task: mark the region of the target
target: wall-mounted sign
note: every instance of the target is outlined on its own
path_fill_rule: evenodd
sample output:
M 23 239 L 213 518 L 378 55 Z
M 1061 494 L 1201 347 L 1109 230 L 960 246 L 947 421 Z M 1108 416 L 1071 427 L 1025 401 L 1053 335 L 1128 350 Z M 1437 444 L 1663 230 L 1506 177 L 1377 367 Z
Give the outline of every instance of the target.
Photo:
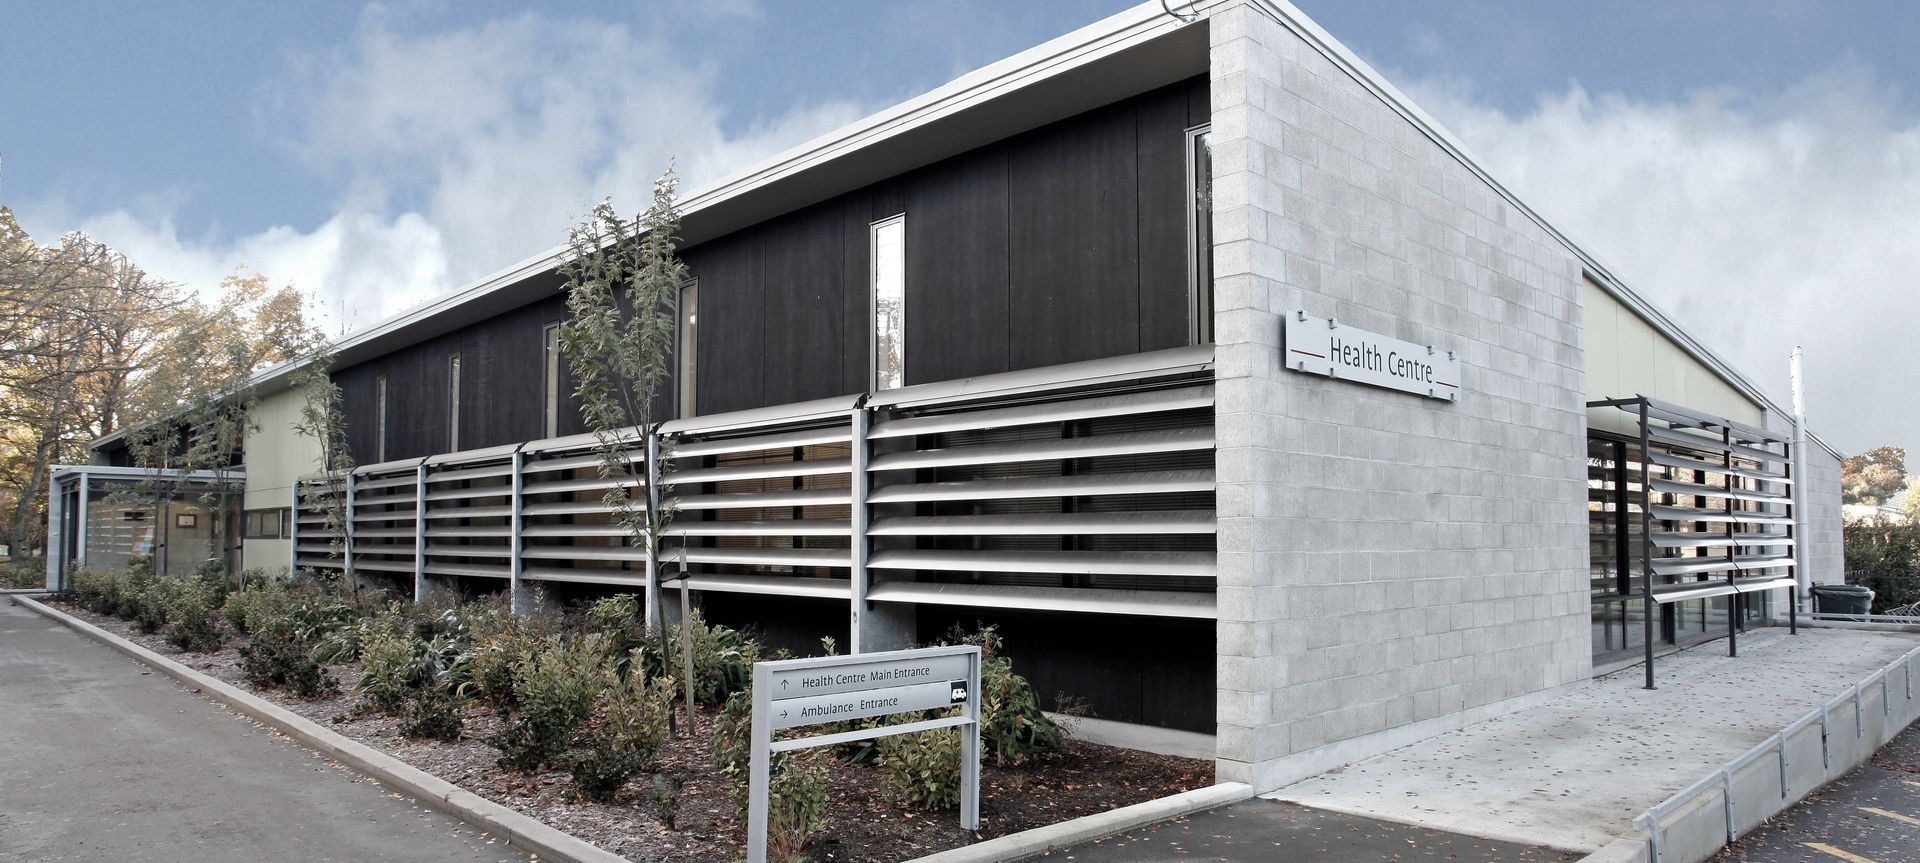
M 1285 316 L 1282 351 L 1286 368 L 1299 372 L 1327 376 L 1449 401 L 1456 401 L 1462 380 L 1460 363 L 1454 352 L 1428 345 L 1421 345 L 1340 324 L 1331 319 L 1314 318 L 1300 311 Z

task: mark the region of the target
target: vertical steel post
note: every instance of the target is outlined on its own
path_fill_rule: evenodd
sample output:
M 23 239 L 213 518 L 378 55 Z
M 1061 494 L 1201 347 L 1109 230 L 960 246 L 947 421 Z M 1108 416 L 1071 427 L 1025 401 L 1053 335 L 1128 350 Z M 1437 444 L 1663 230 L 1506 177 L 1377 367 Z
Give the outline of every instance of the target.
M 1655 646 L 1654 619 L 1659 610 L 1653 591 L 1653 552 L 1650 511 L 1653 498 L 1650 482 L 1650 437 L 1648 427 L 1649 404 L 1643 396 L 1639 401 L 1639 425 L 1641 476 L 1641 511 L 1643 551 L 1643 570 L 1645 661 L 1645 689 L 1655 689 L 1654 658 Z
M 862 633 L 862 617 L 866 608 L 869 585 L 868 563 L 870 550 L 867 533 L 869 514 L 867 502 L 870 478 L 868 473 L 869 453 L 868 429 L 870 417 L 864 407 L 856 406 L 851 412 L 849 431 L 850 437 L 850 510 L 849 527 L 850 549 L 850 580 L 849 631 L 850 653 L 858 654 L 867 650 Z
M 660 536 L 650 537 L 646 544 L 644 560 L 644 621 L 648 632 L 654 631 L 655 627 L 665 625 L 660 582 L 662 568 L 658 561 L 659 545 L 665 539 L 664 530 Z M 660 524 L 660 495 L 659 491 L 660 461 L 660 443 L 657 428 L 644 430 L 643 470 L 646 513 L 649 524 Z M 686 590 L 684 583 L 680 589 Z
M 426 554 L 427 467 L 424 458 L 416 468 L 415 499 L 414 598 L 416 602 L 423 601 L 427 595 Z
M 65 499 L 60 478 L 49 469 L 48 482 L 46 548 L 44 556 L 45 564 L 45 578 L 44 583 L 49 591 L 58 592 L 64 590 L 64 528 L 63 516 Z
M 770 772 L 770 699 L 770 673 L 763 664 L 757 663 L 753 666 L 751 695 L 752 709 L 750 730 L 750 770 L 749 783 L 747 863 L 766 863 Z
M 525 454 L 517 448 L 511 456 L 509 532 L 509 606 L 512 613 L 523 614 L 529 610 L 522 581 L 524 569 L 523 511 Z
M 79 565 L 84 569 L 88 564 L 88 524 L 90 513 L 90 493 L 91 475 L 82 468 L 78 478 L 78 508 L 76 534 L 76 555 Z
M 981 668 L 983 653 L 977 647 L 968 653 L 970 658 L 967 682 L 968 697 L 963 708 L 964 715 L 971 721 L 962 729 L 961 765 L 961 826 L 970 832 L 979 830 L 979 806 L 981 723 Z
M 1795 540 L 1793 555 L 1795 561 L 1796 601 L 1805 601 L 1809 594 L 1811 574 L 1808 570 L 1804 539 L 1811 532 L 1805 529 L 1808 510 L 1805 491 L 1807 431 L 1806 426 L 1806 408 L 1803 381 L 1803 351 L 1797 344 L 1791 353 L 1790 372 L 1792 402 L 1794 415 L 1793 438 L 1789 455 L 1789 469 L 1793 482 L 1788 488 L 1793 512 L 1793 523 L 1789 529 Z
M 298 572 L 299 523 L 302 512 L 301 501 L 301 481 L 297 478 L 293 480 L 291 491 L 291 504 L 289 510 L 288 536 L 290 545 L 288 563 L 288 575 Z
M 1729 588 L 1733 591 L 1727 596 L 1728 610 L 1728 656 L 1737 657 L 1737 634 L 1743 621 L 1740 614 L 1741 596 L 1738 590 L 1738 568 L 1737 564 L 1739 547 L 1737 541 L 1736 502 L 1732 495 L 1739 487 L 1739 478 L 1734 474 L 1733 441 L 1730 427 L 1723 426 L 1723 443 L 1728 449 L 1723 455 L 1723 462 L 1727 470 L 1723 475 L 1727 494 L 1723 499 L 1723 505 L 1728 518 L 1725 530 L 1730 543 L 1727 552 L 1727 560 L 1730 568 L 1727 573 Z
M 350 583 L 355 578 L 354 561 L 354 543 L 356 532 L 354 528 L 356 495 L 354 472 L 348 471 L 345 476 L 344 507 L 345 517 L 341 526 L 343 534 L 341 541 L 343 552 L 342 566 L 345 577 Z

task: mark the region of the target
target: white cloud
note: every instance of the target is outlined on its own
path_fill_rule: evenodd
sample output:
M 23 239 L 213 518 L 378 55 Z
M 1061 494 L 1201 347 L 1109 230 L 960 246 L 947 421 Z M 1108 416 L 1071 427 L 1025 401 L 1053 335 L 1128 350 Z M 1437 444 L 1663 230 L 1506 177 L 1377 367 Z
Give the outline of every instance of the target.
M 554 21 L 530 15 L 430 33 L 402 32 L 386 8 L 369 6 L 352 41 L 340 51 L 291 58 L 285 79 L 263 83 L 257 91 L 259 128 L 341 189 L 332 217 L 308 231 L 283 225 L 242 236 L 181 236 L 166 206 L 146 205 L 55 220 L 110 242 L 157 275 L 209 289 L 240 264 L 315 292 L 334 323 L 357 328 L 560 244 L 571 222 L 608 194 L 624 209 L 637 211 L 670 157 L 677 157 L 684 190 L 860 116 L 861 106 L 834 101 L 803 105 L 729 135 L 711 71 L 680 58 L 667 43 L 618 24 L 581 20 Z M 703 14 L 752 17 L 753 5 L 739 2 Z M 41 212 L 59 212 L 52 201 Z
M 1492 173 L 1630 284 L 1782 403 L 1788 403 L 1787 357 L 1794 344 L 1805 345 L 1811 426 L 1845 452 L 1893 442 L 1920 452 L 1920 407 L 1902 370 L 1920 312 L 1920 120 L 1897 113 L 1897 101 L 1863 68 L 1845 65 L 1811 77 L 1785 92 L 1758 96 L 1722 91 L 1699 92 L 1680 102 L 1648 102 L 1571 87 L 1517 116 L 1489 106 L 1455 82 L 1412 87 L 1416 99 L 1480 155 Z

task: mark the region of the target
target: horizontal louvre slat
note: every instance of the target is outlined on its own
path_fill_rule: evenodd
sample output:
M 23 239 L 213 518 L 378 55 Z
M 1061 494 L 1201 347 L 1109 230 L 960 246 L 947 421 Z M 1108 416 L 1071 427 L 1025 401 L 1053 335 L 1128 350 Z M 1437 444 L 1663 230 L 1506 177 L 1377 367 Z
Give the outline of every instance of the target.
M 767 492 L 741 492 L 677 496 L 677 505 L 682 510 L 702 510 L 826 505 L 850 503 L 851 495 L 848 489 L 802 489 Z
M 527 495 L 582 492 L 587 491 L 602 491 L 619 486 L 630 488 L 638 488 L 644 485 L 643 477 L 630 477 L 607 479 L 595 477 L 586 479 L 547 481 L 523 485 L 523 494 Z M 635 495 L 636 503 L 645 495 Z
M 1652 596 L 1655 602 L 1662 604 L 1689 600 L 1722 596 L 1738 592 L 1736 587 L 1722 578 L 1710 581 L 1692 582 L 1658 587 L 1654 589 Z
M 869 439 L 884 439 L 913 435 L 1011 427 L 1107 417 L 1210 407 L 1214 398 L 1212 385 L 1206 385 L 1056 402 L 1044 402 L 981 410 L 900 418 L 875 423 L 869 432 Z
M 875 488 L 869 495 L 869 503 L 894 503 L 957 500 L 973 500 L 1114 495 L 1182 492 L 1209 492 L 1214 490 L 1214 471 L 1203 470 L 1160 471 L 1055 477 L 995 479 L 892 485 Z
M 1729 489 L 1691 483 L 1659 479 L 1650 480 L 1650 486 L 1654 491 L 1673 494 L 1725 498 L 1781 505 L 1791 504 L 1791 499 L 1785 496 L 1744 489 Z
M 504 539 L 508 538 L 510 526 L 503 524 L 498 525 L 486 525 L 451 527 L 433 527 L 426 529 L 425 534 L 429 537 L 487 537 Z
M 1738 557 L 1734 560 L 1742 571 L 1757 571 L 1794 566 L 1794 559 L 1788 555 L 1758 555 Z
M 1211 427 L 1113 434 L 1079 438 L 1064 438 L 1020 443 L 994 444 L 882 454 L 871 459 L 868 468 L 871 472 L 922 468 L 1072 459 L 1211 449 L 1214 441 Z
M 1212 552 L 1132 551 L 1003 551 L 888 549 L 872 552 L 869 564 L 871 568 L 940 571 L 1080 574 L 1113 574 L 1211 577 L 1215 571 L 1215 557 Z
M 511 496 L 511 486 L 501 485 L 475 488 L 448 489 L 428 492 L 425 498 L 429 503 L 454 500 L 463 500 Z
M 1177 591 L 1147 591 L 970 584 L 942 584 L 903 582 L 887 582 L 871 587 L 867 597 L 872 601 L 964 606 L 986 608 L 1040 610 L 1204 619 L 1216 618 L 1216 599 L 1213 593 Z
M 1796 580 L 1791 576 L 1763 576 L 1743 579 L 1737 579 L 1735 583 L 1737 591 L 1743 593 L 1792 588 L 1797 586 Z
M 757 566 L 850 567 L 850 552 L 846 549 L 760 548 L 698 548 L 680 549 L 663 549 L 662 558 L 669 563 L 676 563 L 683 559 L 692 564 L 731 564 Z
M 395 488 L 402 488 L 413 489 L 417 484 L 417 477 L 410 474 L 405 476 L 386 478 L 357 480 L 355 484 L 356 497 L 374 491 Z
M 844 519 L 788 519 L 782 520 L 732 521 L 676 521 L 664 531 L 669 536 L 687 537 L 728 536 L 826 536 L 844 536 L 851 532 L 851 523 Z
M 1669 548 L 1701 548 L 1739 546 L 1789 546 L 1795 544 L 1794 539 L 1785 534 L 1743 532 L 1729 536 L 1723 533 L 1670 533 L 1656 532 L 1651 535 L 1653 545 Z
M 675 459 L 764 450 L 787 449 L 834 443 L 846 443 L 850 441 L 850 427 L 843 425 L 783 433 L 744 437 L 703 440 L 675 441 L 670 448 L 670 456 Z
M 466 564 L 429 562 L 422 568 L 427 574 L 500 578 L 510 578 L 509 567 L 496 565 Z
M 511 506 L 480 506 L 438 509 L 430 507 L 424 515 L 429 520 L 457 518 L 473 518 L 506 517 L 511 515 Z
M 611 510 L 607 509 L 598 499 L 589 501 L 569 501 L 523 504 L 521 513 L 525 516 L 544 516 L 610 514 Z M 634 503 L 640 504 L 644 501 L 635 500 Z M 643 510 L 644 506 L 637 507 Z
M 512 468 L 510 463 L 496 465 L 440 470 L 430 470 L 427 477 L 428 484 L 432 484 L 494 477 L 511 476 Z
M 591 454 L 527 462 L 522 471 L 527 474 L 590 468 L 596 468 L 601 462 L 601 455 Z M 644 453 L 623 453 L 622 462 L 629 465 L 644 461 Z
M 355 539 L 402 538 L 411 538 L 416 535 L 415 530 L 411 528 L 356 528 L 355 533 Z
M 368 570 L 405 573 L 412 573 L 414 569 L 412 562 L 404 562 L 381 560 L 369 560 L 356 555 L 354 565 L 356 570 Z
M 506 545 L 443 545 L 429 544 L 425 549 L 427 556 L 505 558 L 510 556 L 511 551 Z
M 820 459 L 816 460 L 782 461 L 674 471 L 659 478 L 663 486 L 743 480 L 840 474 L 850 473 L 851 463 L 849 459 Z
M 522 577 L 529 580 L 581 583 L 627 585 L 642 586 L 645 581 L 645 572 L 640 570 L 595 569 L 590 568 L 572 569 L 558 567 L 526 566 L 522 572 Z
M 354 524 L 390 524 L 400 522 L 411 524 L 416 520 L 416 513 L 410 510 L 387 513 L 356 514 L 353 519 Z
M 875 536 L 903 535 L 916 536 L 952 535 L 1046 535 L 1209 534 L 1214 531 L 1215 519 L 1213 510 L 1185 511 L 1129 511 L 1082 513 L 1047 513 L 992 515 L 966 515 L 881 518 L 872 523 L 868 533 Z
M 314 557 L 301 557 L 296 559 L 296 565 L 300 567 L 344 569 L 343 562 L 338 559 Z
M 1738 467 L 1730 468 L 1724 465 L 1700 460 L 1658 450 L 1654 450 L 1649 459 L 1652 463 L 1675 468 L 1703 470 L 1724 475 L 1728 474 L 1791 486 L 1792 482 L 1789 478 L 1775 473 L 1750 468 Z
M 705 591 L 824 598 L 845 600 L 852 596 L 849 579 L 776 576 L 694 574 L 683 580 L 671 582 L 666 586 Z
M 1716 510 L 1661 506 L 1650 506 L 1650 513 L 1655 519 L 1688 522 L 1755 524 L 1790 525 L 1794 523 L 1792 517 L 1743 512 L 1729 513 L 1723 510 Z
M 1656 574 L 1665 576 L 1695 574 L 1711 572 L 1726 572 L 1736 569 L 1735 563 L 1727 557 L 1695 557 L 1655 559 L 1653 569 Z
M 530 538 L 553 537 L 626 537 L 629 532 L 624 526 L 617 524 L 557 524 L 555 525 L 530 525 L 523 527 L 522 535 Z
M 556 546 L 540 545 L 524 547 L 522 553 L 523 557 L 529 559 L 554 560 L 634 561 L 644 561 L 646 557 L 645 549 L 619 546 Z
M 1730 451 L 1729 445 L 1717 438 L 1712 438 L 1649 427 L 1647 434 L 1650 440 L 1657 443 L 1700 451 L 1725 453 Z

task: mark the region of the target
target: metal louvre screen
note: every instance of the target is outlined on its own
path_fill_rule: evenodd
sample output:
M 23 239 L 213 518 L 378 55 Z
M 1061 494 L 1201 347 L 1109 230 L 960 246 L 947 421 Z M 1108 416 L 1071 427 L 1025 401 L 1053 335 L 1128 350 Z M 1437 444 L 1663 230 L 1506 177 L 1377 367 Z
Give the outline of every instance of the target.
M 294 515 L 294 563 L 297 568 L 344 569 L 346 563 L 340 553 L 346 548 L 345 537 L 328 525 L 328 508 L 344 501 L 346 482 L 344 477 L 331 480 L 316 475 L 296 480 Z
M 471 460 L 427 462 L 423 511 L 426 561 L 422 569 L 426 575 L 481 577 L 507 579 L 510 575 L 513 462 L 510 454 L 505 457 L 476 457 Z
M 627 478 L 602 479 L 599 474 L 600 459 L 591 436 L 552 448 L 528 447 L 522 470 L 522 577 L 532 580 L 641 585 L 645 578 L 645 550 L 632 544 L 617 515 L 602 502 L 608 490 L 618 485 L 625 488 L 634 506 L 644 512 L 647 503 L 644 442 L 636 440 L 633 447 L 622 450 L 622 459 L 632 472 Z
M 352 555 L 355 569 L 407 575 L 411 576 L 416 566 L 416 539 L 418 507 L 417 492 L 418 468 L 409 467 L 403 470 L 370 472 L 355 478 L 352 517 L 353 522 Z
M 850 598 L 852 425 L 844 413 L 829 424 L 772 430 L 762 433 L 690 434 L 667 437 L 661 460 L 672 467 L 660 479 L 664 495 L 679 511 L 668 530 L 661 557 L 670 573 L 684 564 L 689 575 L 686 584 L 697 590 Z
M 1211 386 L 1190 380 L 1112 392 L 1080 392 L 901 415 L 876 421 L 873 429 L 872 554 L 875 599 L 906 599 L 992 606 L 1011 601 L 1029 607 L 1211 617 L 1215 550 Z

